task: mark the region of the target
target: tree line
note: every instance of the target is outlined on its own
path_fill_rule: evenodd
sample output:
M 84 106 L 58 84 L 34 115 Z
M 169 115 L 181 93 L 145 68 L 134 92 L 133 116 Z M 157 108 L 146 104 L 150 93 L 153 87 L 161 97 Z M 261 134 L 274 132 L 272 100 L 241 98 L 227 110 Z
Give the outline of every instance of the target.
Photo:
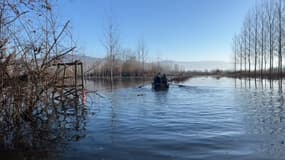
M 172 66 L 160 63 L 160 59 L 158 57 L 156 61 L 151 62 L 147 60 L 148 53 L 148 49 L 144 38 L 139 39 L 135 48 L 136 49 L 125 48 L 120 44 L 119 33 L 117 25 L 113 22 L 112 17 L 104 29 L 103 42 L 106 51 L 106 55 L 104 60 L 98 61 L 94 63 L 91 72 L 87 75 L 94 77 L 109 78 L 110 80 L 114 80 L 114 78 L 131 77 L 141 77 L 139 78 L 151 77 L 155 74 L 159 72 L 166 72 L 175 71 L 179 72 L 178 65 Z
M 254 7 L 250 8 L 245 18 L 240 32 L 234 36 L 232 46 L 233 52 L 234 66 L 234 70 L 238 75 L 243 76 L 261 77 L 265 77 L 274 78 L 272 77 L 280 78 L 284 76 L 284 62 L 283 58 L 285 46 L 285 0 L 265 0 L 257 2 Z
M 159 72 L 166 73 L 176 73 L 181 72 L 183 68 L 177 64 L 169 64 L 161 62 L 159 59 L 152 61 L 147 60 L 147 50 L 143 41 L 139 41 L 137 49 L 125 48 L 119 49 L 116 54 L 112 55 L 107 54 L 105 58 L 98 60 L 94 62 L 92 67 L 92 71 L 88 73 L 88 76 L 100 78 L 106 78 L 112 80 L 125 77 L 129 78 L 133 77 L 140 78 L 147 78 L 152 77 Z

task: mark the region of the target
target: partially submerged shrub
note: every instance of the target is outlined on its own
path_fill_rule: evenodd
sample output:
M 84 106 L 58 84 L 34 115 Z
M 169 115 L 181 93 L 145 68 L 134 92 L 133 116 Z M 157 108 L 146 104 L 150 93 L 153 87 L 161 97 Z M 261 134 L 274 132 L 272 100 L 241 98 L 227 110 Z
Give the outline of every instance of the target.
M 0 3 L 0 117 L 1 127 L 12 126 L 23 121 L 33 121 L 38 115 L 34 112 L 41 113 L 45 112 L 48 113 L 53 112 L 57 109 L 52 110 L 51 104 L 53 104 L 54 96 L 60 94 L 55 88 L 54 84 L 59 81 L 61 77 L 57 76 L 60 70 L 52 65 L 62 60 L 62 56 L 74 51 L 75 47 L 66 45 L 67 41 L 71 41 L 68 36 L 68 22 L 62 26 L 58 26 L 54 18 L 52 5 L 46 0 L 2 0 Z

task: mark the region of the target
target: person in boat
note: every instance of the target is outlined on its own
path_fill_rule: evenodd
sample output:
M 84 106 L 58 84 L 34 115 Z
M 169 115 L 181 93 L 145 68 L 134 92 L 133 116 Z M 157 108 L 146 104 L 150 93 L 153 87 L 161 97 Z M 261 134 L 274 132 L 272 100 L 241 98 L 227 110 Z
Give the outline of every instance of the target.
M 154 84 L 160 84 L 161 82 L 161 78 L 160 71 L 154 78 Z
M 154 78 L 152 85 L 153 89 L 158 90 L 163 90 L 168 89 L 169 85 L 168 86 L 168 81 L 166 76 L 164 73 L 161 77 L 161 75 L 159 72 Z
M 163 74 L 163 76 L 161 78 L 161 83 L 167 85 L 168 81 L 166 75 L 167 74 Z

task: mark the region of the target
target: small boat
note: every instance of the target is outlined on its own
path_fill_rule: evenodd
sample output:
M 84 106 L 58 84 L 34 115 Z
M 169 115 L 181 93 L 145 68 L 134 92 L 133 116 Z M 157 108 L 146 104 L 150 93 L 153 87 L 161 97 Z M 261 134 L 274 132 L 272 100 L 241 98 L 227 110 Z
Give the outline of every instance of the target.
M 164 76 L 160 76 L 160 73 L 154 77 L 152 84 L 152 89 L 157 90 L 155 91 L 163 90 L 167 90 L 169 88 L 169 84 L 167 78 L 165 74 L 162 75 Z
M 152 85 L 152 89 L 154 89 L 156 91 L 164 90 L 168 90 L 169 86 L 169 84 L 167 83 L 154 83 L 153 81 Z

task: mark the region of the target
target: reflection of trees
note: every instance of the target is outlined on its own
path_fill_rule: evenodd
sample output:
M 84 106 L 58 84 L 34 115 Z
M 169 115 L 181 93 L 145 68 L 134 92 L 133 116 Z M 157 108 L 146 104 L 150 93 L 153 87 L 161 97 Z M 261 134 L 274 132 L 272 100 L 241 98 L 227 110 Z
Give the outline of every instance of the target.
M 246 117 L 245 115 L 246 127 L 248 134 L 262 137 L 264 142 L 262 144 L 258 149 L 271 155 L 279 157 L 284 155 L 283 151 L 284 149 L 284 140 L 285 127 L 284 122 L 285 118 L 284 97 L 282 85 L 282 81 L 263 80 L 259 80 L 255 82 L 258 87 L 254 89 L 248 89 L 248 86 L 241 86 L 247 90 L 246 91 L 242 90 L 243 102 L 240 102 L 242 107 L 244 106 Z M 236 84 L 242 84 L 241 82 Z M 247 81 L 245 80 L 239 80 L 242 81 Z
M 135 78 L 125 78 L 127 79 L 123 79 L 111 81 L 107 79 L 98 79 L 92 80 L 93 82 L 94 88 L 96 88 L 98 90 L 111 91 L 115 90 L 119 88 L 126 88 L 137 87 L 141 85 L 143 81 L 141 80 L 143 79 Z
M 27 119 L 23 118 L 23 120 L 12 124 L 14 125 L 0 124 L 0 152 L 14 152 L 20 155 L 21 158 L 36 159 L 53 159 L 53 155 L 50 153 L 57 153 L 53 151 L 64 151 L 69 142 L 74 141 L 78 141 L 85 137 L 85 133 L 87 112 L 84 106 L 79 104 L 82 102 L 80 101 L 79 96 L 77 99 L 67 100 L 63 102 L 57 102 L 57 104 L 54 104 L 47 107 L 44 107 L 45 111 L 40 110 L 42 109 L 35 110 L 32 119 Z

